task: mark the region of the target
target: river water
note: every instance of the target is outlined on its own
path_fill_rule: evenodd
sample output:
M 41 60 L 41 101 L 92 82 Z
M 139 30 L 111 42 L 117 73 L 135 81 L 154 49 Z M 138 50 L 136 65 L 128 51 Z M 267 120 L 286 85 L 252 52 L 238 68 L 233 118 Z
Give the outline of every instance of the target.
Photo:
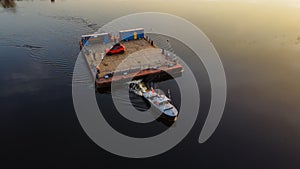
M 15 9 L 0 8 L 0 102 L 1 107 L 0 120 L 0 146 L 1 168 L 185 168 L 284 168 L 300 168 L 300 148 L 300 104 L 300 22 L 300 2 L 295 0 L 283 1 L 197 1 L 193 0 L 183 1 L 175 0 L 171 1 L 151 0 L 140 1 L 112 0 L 108 1 L 86 0 L 61 0 L 54 3 L 47 1 L 17 1 Z M 82 34 L 92 33 L 111 20 L 127 14 L 146 11 L 165 12 L 185 18 L 200 28 L 211 40 L 219 54 L 225 69 L 228 86 L 227 101 L 223 118 L 214 135 L 205 144 L 199 144 L 197 140 L 205 119 L 205 113 L 199 116 L 192 130 L 183 141 L 171 150 L 159 156 L 143 159 L 132 159 L 116 156 L 100 148 L 85 134 L 78 121 L 73 107 L 72 94 L 72 73 L 79 50 L 78 42 Z M 156 133 L 166 129 L 161 123 L 155 123 L 153 129 L 144 126 L 134 133 L 141 136 Z M 203 79 L 203 88 L 200 87 L 201 97 L 210 97 L 207 85 L 208 80 L 202 65 L 197 71 Z M 209 99 L 204 99 L 201 103 L 201 111 L 206 112 L 209 107 Z M 173 83 L 172 80 L 158 84 L 163 88 L 168 89 L 168 85 Z M 115 121 L 116 128 L 121 130 L 126 123 Z M 124 132 L 129 132 L 135 127 L 129 126 Z M 106 118 L 114 118 L 114 115 L 106 115 Z M 97 95 L 100 99 L 107 96 Z

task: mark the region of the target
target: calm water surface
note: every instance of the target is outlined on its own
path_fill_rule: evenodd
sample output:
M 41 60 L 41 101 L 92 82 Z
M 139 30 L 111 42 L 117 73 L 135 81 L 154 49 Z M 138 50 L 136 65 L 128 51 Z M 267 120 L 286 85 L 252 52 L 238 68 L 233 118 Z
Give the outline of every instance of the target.
M 158 0 L 134 1 L 113 0 L 109 1 L 82 0 L 52 2 L 48 1 L 18 1 L 15 9 L 0 9 L 0 103 L 1 107 L 0 120 L 0 153 L 1 158 L 0 168 L 142 168 L 252 168 L 300 168 L 300 149 L 300 108 L 299 104 L 300 96 L 300 4 L 297 0 L 260 2 L 252 1 L 177 1 L 162 1 Z M 103 150 L 90 140 L 79 124 L 73 107 L 71 86 L 74 64 L 79 52 L 78 42 L 82 34 L 92 33 L 111 20 L 127 14 L 146 11 L 154 11 L 171 13 L 186 18 L 205 32 L 214 44 L 224 65 L 228 86 L 228 98 L 223 118 L 213 137 L 201 146 L 197 141 L 209 104 L 208 98 L 201 103 L 201 113 L 194 127 L 187 137 L 171 151 L 155 157 L 144 159 L 129 159 L 113 155 Z M 206 74 L 201 65 L 197 71 L 203 80 L 200 91 L 206 98 L 210 97 Z M 155 124 L 154 133 L 163 129 L 163 125 Z M 170 81 L 160 84 L 163 89 L 174 82 Z M 183 49 L 184 47 L 174 43 L 173 48 Z M 122 123 L 115 122 L 117 128 L 122 128 Z M 143 129 L 136 132 L 142 134 Z M 183 51 L 182 55 L 189 55 Z

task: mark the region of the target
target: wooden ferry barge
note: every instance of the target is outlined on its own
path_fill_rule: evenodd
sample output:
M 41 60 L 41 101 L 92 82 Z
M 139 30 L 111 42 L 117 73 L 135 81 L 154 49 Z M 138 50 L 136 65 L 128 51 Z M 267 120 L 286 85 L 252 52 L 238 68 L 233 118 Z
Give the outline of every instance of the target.
M 177 57 L 174 53 L 158 48 L 149 36 L 144 36 L 144 32 L 142 28 L 138 28 L 140 29 L 124 30 L 120 31 L 118 35 L 113 35 L 108 33 L 104 33 L 88 35 L 83 35 L 80 44 L 83 53 L 92 75 L 95 79 L 95 83 L 98 88 L 102 88 L 109 87 L 112 81 L 127 80 L 142 78 L 149 75 L 162 74 L 170 74 L 174 75 L 179 74 L 183 71 L 183 67 L 179 62 Z M 116 54 L 108 55 L 108 51 L 117 43 L 120 43 L 125 49 L 125 51 Z

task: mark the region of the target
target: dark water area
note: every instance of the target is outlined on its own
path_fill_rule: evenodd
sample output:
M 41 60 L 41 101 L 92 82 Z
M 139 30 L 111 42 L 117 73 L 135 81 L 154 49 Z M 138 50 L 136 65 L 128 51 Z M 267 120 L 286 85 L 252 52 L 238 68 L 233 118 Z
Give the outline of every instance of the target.
M 0 8 L 0 104 L 1 108 L 0 119 L 0 168 L 168 168 L 261 168 L 296 169 L 300 167 L 300 122 L 300 77 L 300 14 L 298 1 L 277 1 L 273 3 L 248 1 L 243 2 L 201 1 L 165 1 L 121 1 L 70 0 L 68 1 L 17 1 L 14 8 Z M 111 20 L 124 15 L 144 11 L 166 12 L 185 18 L 203 30 L 215 46 L 224 65 L 228 86 L 227 102 L 222 120 L 214 135 L 205 143 L 199 145 L 198 138 L 210 105 L 210 87 L 206 71 L 201 63 L 193 62 L 189 63 L 191 67 L 198 67 L 193 71 L 197 77 L 201 95 L 201 105 L 198 118 L 193 128 L 184 140 L 171 150 L 158 156 L 144 159 L 131 159 L 114 155 L 97 146 L 85 133 L 79 123 L 73 106 L 72 95 L 72 74 L 75 62 L 80 51 L 78 43 L 82 34 L 92 33 Z M 144 126 L 130 134 L 144 137 L 161 132 L 167 128 L 164 124 L 157 122 L 149 126 Z M 119 115 L 107 114 L 106 118 L 112 118 L 115 128 L 129 134 L 135 128 L 134 123 L 124 129 L 128 122 L 114 119 Z M 175 40 L 170 40 L 172 47 L 179 56 L 190 56 L 194 54 Z M 174 81 L 170 80 L 156 84 L 166 92 Z M 133 97 L 131 101 L 146 109 L 139 98 Z M 108 94 L 97 95 L 98 99 L 110 97 Z M 172 97 L 176 97 L 176 87 L 173 88 Z M 83 77 L 79 83 L 84 83 L 85 77 Z M 105 109 L 110 109 L 110 106 L 101 106 Z

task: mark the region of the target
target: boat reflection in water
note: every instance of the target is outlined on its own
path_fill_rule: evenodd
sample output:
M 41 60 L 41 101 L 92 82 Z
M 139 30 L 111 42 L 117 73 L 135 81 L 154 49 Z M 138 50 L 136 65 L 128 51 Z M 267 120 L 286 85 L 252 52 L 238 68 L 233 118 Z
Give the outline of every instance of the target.
M 159 74 L 146 76 L 142 79 L 135 79 L 131 81 L 124 83 L 119 88 L 127 88 L 130 96 L 130 102 L 137 110 L 142 111 L 149 108 L 152 114 L 159 114 L 159 117 L 155 120 L 161 123 L 168 127 L 172 126 L 177 119 L 179 114 L 177 109 L 172 103 L 170 96 L 170 91 L 168 91 L 169 95 L 168 98 L 161 89 L 155 89 L 155 84 L 166 81 L 171 80 L 176 77 L 180 77 L 182 73 L 177 73 L 176 76 L 172 75 L 172 76 L 165 72 Z M 96 92 L 99 94 L 111 94 L 111 87 L 100 87 L 96 87 Z M 139 107 L 141 101 L 145 103 L 146 107 Z

